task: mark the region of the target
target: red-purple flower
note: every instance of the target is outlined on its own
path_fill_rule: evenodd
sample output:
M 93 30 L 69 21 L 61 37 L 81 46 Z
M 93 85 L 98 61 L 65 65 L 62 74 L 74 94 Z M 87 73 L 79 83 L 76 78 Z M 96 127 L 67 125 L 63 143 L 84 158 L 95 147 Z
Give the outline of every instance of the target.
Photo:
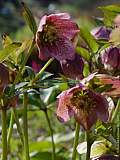
M 108 103 L 106 99 L 101 95 L 87 88 L 81 84 L 76 86 L 61 93 L 57 98 L 58 98 L 58 102 L 57 115 L 60 121 L 61 120 L 63 122 L 67 122 L 73 114 L 76 120 L 77 121 L 82 125 L 85 130 L 89 130 L 96 122 L 98 118 L 99 119 L 102 121 L 106 122 L 108 119 Z
M 106 69 L 120 69 L 120 49 L 116 47 L 109 47 L 107 48 L 101 52 L 101 56 L 102 62 L 104 65 Z
M 0 64 L 0 93 L 3 92 L 7 85 L 8 85 L 9 81 L 9 72 L 7 67 L 1 63 Z
M 82 79 L 83 77 L 83 73 L 84 63 L 82 57 L 80 55 L 76 54 L 74 59 L 72 60 L 64 60 L 60 62 L 61 64 L 62 69 L 64 74 L 68 77 L 74 79 Z
M 36 34 L 36 41 L 39 51 L 39 56 L 41 60 L 46 60 L 51 57 L 53 57 L 57 59 L 57 60 L 70 59 L 74 59 L 75 54 L 74 47 L 72 41 L 76 36 L 79 31 L 79 29 L 76 23 L 73 22 L 70 18 L 69 14 L 65 13 L 62 13 L 58 14 L 52 14 L 48 16 L 47 15 L 43 16 L 40 22 L 38 30 Z
M 103 39 L 108 40 L 111 32 L 112 30 L 109 28 L 104 27 L 106 26 L 100 26 L 102 27 L 97 27 L 92 30 L 91 33 L 96 39 Z

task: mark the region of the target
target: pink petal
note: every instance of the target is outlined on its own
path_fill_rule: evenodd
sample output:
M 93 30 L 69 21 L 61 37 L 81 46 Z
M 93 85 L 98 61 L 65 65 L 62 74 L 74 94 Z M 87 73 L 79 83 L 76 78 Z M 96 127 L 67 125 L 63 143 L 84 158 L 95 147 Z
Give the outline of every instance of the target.
M 42 32 L 43 28 L 43 24 L 44 26 L 46 24 L 47 16 L 46 15 L 42 17 L 39 24 L 38 31 L 38 32 Z
M 48 16 L 48 18 L 55 19 L 70 19 L 70 15 L 67 13 L 59 13 L 55 14 L 52 14 Z
M 65 122 L 67 122 L 70 118 L 73 114 L 74 116 L 74 111 L 73 111 L 70 103 L 70 99 L 72 95 L 73 94 L 68 94 L 68 90 L 63 92 L 62 91 L 62 95 L 61 93 L 57 98 L 59 98 L 58 101 L 57 116 L 58 117 L 60 121 Z
M 93 110 L 91 110 L 88 114 L 85 110 L 79 109 L 77 109 L 75 113 L 75 118 L 78 122 L 79 123 L 82 125 L 85 130 L 89 130 L 97 120 L 97 116 L 95 111 Z

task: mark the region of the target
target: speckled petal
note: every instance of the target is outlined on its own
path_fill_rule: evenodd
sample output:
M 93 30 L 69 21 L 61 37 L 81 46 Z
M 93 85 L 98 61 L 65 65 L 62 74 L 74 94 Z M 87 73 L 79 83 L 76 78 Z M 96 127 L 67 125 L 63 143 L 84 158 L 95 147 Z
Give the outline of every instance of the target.
M 66 91 L 62 92 L 58 97 L 57 96 L 58 100 L 57 115 L 58 119 L 62 122 L 67 122 L 70 118 L 73 114 L 74 116 L 74 112 L 72 108 L 70 103 L 70 99 L 72 95 L 73 94 L 68 94 L 68 91 Z
M 75 55 L 75 52 L 73 44 L 69 40 L 64 37 L 61 37 L 57 39 L 50 47 L 50 44 L 48 49 L 51 56 L 52 57 L 56 58 L 58 61 L 66 59 L 70 59 L 70 60 L 74 59 Z
M 95 110 L 91 110 L 88 114 L 85 110 L 81 109 L 77 109 L 75 113 L 75 118 L 78 122 L 79 123 L 82 125 L 85 130 L 89 130 L 97 120 L 97 116 Z

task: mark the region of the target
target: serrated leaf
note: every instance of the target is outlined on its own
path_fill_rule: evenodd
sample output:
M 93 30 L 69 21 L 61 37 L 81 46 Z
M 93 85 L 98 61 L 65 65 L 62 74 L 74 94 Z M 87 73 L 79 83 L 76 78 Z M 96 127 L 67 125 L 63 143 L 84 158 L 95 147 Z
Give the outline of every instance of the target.
M 83 39 L 87 44 L 94 54 L 95 53 L 98 51 L 99 46 L 95 39 L 91 34 L 85 27 L 83 29 L 81 26 L 80 30 L 80 34 Z
M 81 47 L 77 47 L 76 50 L 76 52 L 82 56 L 86 61 L 89 61 L 90 59 L 90 54 L 87 49 Z
M 37 31 L 37 26 L 34 18 L 30 10 L 25 3 L 22 3 L 23 8 L 23 12 L 22 13 L 24 18 L 26 22 L 30 28 L 30 29 L 33 33 L 35 35 Z
M 0 50 L 0 62 L 2 62 L 7 58 L 15 51 L 17 50 L 15 49 L 18 49 L 21 45 L 21 43 L 19 43 L 15 42 L 11 44 L 4 48 L 5 49 Z

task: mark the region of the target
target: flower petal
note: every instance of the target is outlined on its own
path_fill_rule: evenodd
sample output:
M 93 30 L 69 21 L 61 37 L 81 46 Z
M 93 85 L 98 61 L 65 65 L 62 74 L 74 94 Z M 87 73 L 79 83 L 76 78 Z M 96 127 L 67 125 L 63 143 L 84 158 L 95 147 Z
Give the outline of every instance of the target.
M 70 15 L 67 13 L 59 13 L 55 14 L 52 14 L 48 16 L 49 20 L 50 18 L 55 20 L 58 19 L 70 19 Z
M 97 120 L 97 116 L 95 110 L 91 110 L 88 114 L 85 110 L 81 109 L 77 109 L 75 113 L 75 118 L 78 122 L 79 123 L 82 125 L 85 130 L 89 130 Z
M 73 111 L 71 106 L 70 103 L 70 99 L 72 95 L 73 94 L 68 94 L 68 93 L 66 90 L 65 92 L 61 92 L 63 93 L 61 94 L 56 98 L 59 98 L 58 101 L 57 116 L 59 120 L 63 122 L 67 122 L 70 118 L 73 114 L 74 116 L 74 111 Z
M 74 59 L 75 53 L 75 52 L 72 42 L 71 42 L 67 39 L 63 37 L 59 37 L 54 43 L 54 44 L 50 46 L 50 44 L 48 48 L 48 49 L 51 56 L 51 57 L 55 57 L 58 61 L 66 59 L 70 59 L 70 60 Z
M 39 24 L 38 31 L 38 32 L 42 32 L 43 28 L 43 27 L 46 23 L 47 17 L 46 15 L 42 17 Z
M 83 77 L 83 72 L 82 74 L 83 70 L 84 64 L 83 60 L 80 55 L 76 54 L 75 53 L 75 57 L 74 60 L 64 60 L 60 62 L 61 64 L 62 69 L 65 75 L 69 77 L 69 78 L 78 79 L 82 79 Z
M 108 105 L 109 107 L 108 102 L 105 97 L 101 95 L 98 93 L 97 93 L 90 91 L 89 93 L 90 97 L 94 97 L 94 98 L 96 102 L 96 113 L 98 118 L 102 121 L 106 122 L 107 121 L 109 116 L 108 107 Z

